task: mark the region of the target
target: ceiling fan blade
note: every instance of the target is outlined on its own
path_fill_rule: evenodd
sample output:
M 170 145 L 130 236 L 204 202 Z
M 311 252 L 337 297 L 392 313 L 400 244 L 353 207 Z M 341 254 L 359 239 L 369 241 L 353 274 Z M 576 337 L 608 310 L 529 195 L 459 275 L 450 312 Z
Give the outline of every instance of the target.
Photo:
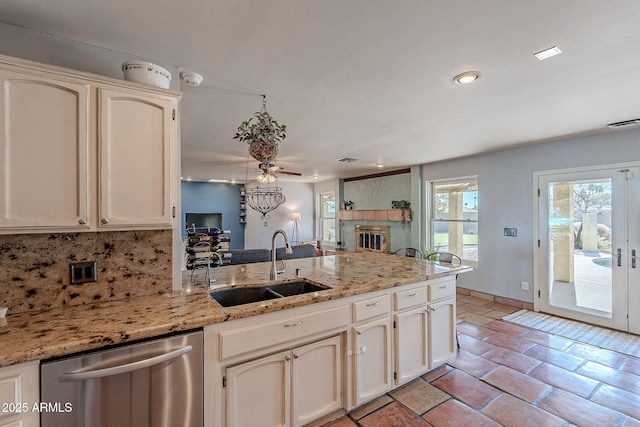
M 280 169 L 276 172 L 279 174 L 283 174 L 297 176 L 302 176 L 302 173 L 296 172 L 285 171 L 281 169 Z

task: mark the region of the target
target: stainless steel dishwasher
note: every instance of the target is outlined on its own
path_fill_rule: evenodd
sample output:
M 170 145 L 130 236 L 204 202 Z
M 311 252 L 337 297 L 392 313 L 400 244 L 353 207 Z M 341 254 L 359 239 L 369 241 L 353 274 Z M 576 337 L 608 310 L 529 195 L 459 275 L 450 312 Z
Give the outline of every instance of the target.
M 203 427 L 203 336 L 202 331 L 198 331 L 48 362 L 41 363 L 41 401 L 51 409 L 41 411 L 41 427 Z

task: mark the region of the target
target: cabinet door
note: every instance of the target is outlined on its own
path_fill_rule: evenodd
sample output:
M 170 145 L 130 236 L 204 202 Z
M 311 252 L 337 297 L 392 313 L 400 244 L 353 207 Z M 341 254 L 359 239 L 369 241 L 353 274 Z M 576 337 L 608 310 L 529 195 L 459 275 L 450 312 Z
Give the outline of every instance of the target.
M 108 89 L 100 89 L 99 102 L 100 109 L 99 118 L 99 222 L 101 227 L 117 227 L 129 225 L 171 226 L 171 188 L 170 184 L 171 170 L 171 147 L 175 117 L 176 100 L 169 98 Z
M 292 375 L 293 381 L 292 390 L 293 426 L 301 426 L 343 407 L 342 398 L 342 372 L 341 339 L 339 335 L 331 338 L 316 342 L 293 350 L 293 370 Z
M 22 364 L 9 366 L 0 369 L 0 403 L 8 406 L 0 408 L 0 427 L 27 426 L 35 427 L 40 425 L 40 419 L 38 411 L 32 411 L 34 405 L 40 401 L 39 394 L 39 369 L 38 362 L 30 362 Z
M 290 351 L 285 351 L 277 354 L 232 367 L 226 369 L 226 427 L 267 426 L 287 426 L 291 423 L 289 418 L 290 410 Z
M 391 357 L 390 350 L 391 338 L 389 316 L 379 320 L 361 325 L 355 328 L 354 360 L 355 364 L 355 406 L 359 406 L 390 390 L 392 386 L 391 373 Z
M 0 71 L 2 98 L 0 105 L 0 194 L 0 228 L 23 228 L 88 227 L 88 167 L 89 125 L 88 120 L 89 86 L 53 79 L 5 71 Z
M 428 369 L 428 344 L 427 339 L 428 327 L 427 307 L 425 306 L 419 308 L 397 314 L 394 316 L 395 322 L 395 370 L 396 384 L 400 384 L 414 378 L 424 372 Z
M 440 303 L 429 306 L 429 368 L 431 369 L 439 366 L 455 356 L 456 352 L 456 320 L 455 299 L 450 299 Z

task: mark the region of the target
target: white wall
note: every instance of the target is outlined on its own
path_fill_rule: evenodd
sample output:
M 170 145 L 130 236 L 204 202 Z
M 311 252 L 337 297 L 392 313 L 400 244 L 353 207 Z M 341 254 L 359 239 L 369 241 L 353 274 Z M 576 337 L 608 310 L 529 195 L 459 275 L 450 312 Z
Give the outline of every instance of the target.
M 612 133 L 543 144 L 486 155 L 423 165 L 423 177 L 426 181 L 470 175 L 478 175 L 479 185 L 479 266 L 474 272 L 459 275 L 459 285 L 465 288 L 529 302 L 533 302 L 533 285 L 530 291 L 521 291 L 520 284 L 523 280 L 533 284 L 534 218 L 534 193 L 533 172 L 538 171 L 640 161 L 640 130 L 619 130 Z M 506 227 L 518 227 L 517 237 L 505 237 L 502 230 Z
M 122 63 L 129 60 L 146 60 L 159 64 L 168 70 L 172 75 L 171 88 L 178 90 L 180 86 L 179 71 L 177 66 L 156 61 L 151 58 L 142 58 L 126 53 L 104 48 L 29 30 L 14 26 L 0 23 L 0 54 L 6 55 L 57 66 L 64 67 L 119 79 L 123 79 L 123 74 L 121 68 Z
M 314 190 L 316 194 L 320 193 L 324 193 L 333 191 L 335 192 L 336 190 L 337 180 L 328 180 L 326 181 L 325 181 L 314 183 Z
M 298 230 L 300 243 L 305 240 L 310 240 L 314 238 L 314 197 L 313 184 L 288 182 L 279 181 L 279 186 L 282 187 L 283 193 L 286 197 L 286 202 L 268 214 L 269 219 L 262 219 L 261 214 L 251 208 L 247 208 L 247 223 L 245 227 L 245 249 L 266 248 L 271 248 L 271 237 L 276 230 L 283 229 L 291 240 L 294 222 L 290 218 L 292 212 L 301 212 L 301 218 L 298 222 Z M 276 237 L 276 247 L 284 246 L 282 237 Z

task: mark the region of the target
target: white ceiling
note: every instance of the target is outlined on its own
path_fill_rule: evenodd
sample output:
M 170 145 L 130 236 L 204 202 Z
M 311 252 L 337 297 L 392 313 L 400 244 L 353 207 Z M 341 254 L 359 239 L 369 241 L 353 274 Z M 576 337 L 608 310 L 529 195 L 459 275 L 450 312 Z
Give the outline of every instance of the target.
M 304 172 L 302 178 L 279 178 L 311 182 L 314 174 L 321 180 L 372 173 L 586 133 L 603 132 L 607 123 L 640 118 L 640 3 L 636 0 L 459 0 L 135 0 L 1 0 L 0 21 L 131 54 L 201 73 L 206 80 L 197 89 L 182 83 L 182 175 L 199 181 L 214 178 L 245 178 L 246 144 L 231 139 L 239 123 L 261 108 L 261 94 L 266 94 L 269 112 L 288 128 L 288 135 L 280 150 L 280 163 L 286 170 Z M 483 76 L 473 85 L 462 86 L 451 83 L 454 75 L 467 70 L 479 70 Z M 532 54 L 556 44 L 564 53 L 541 63 Z M 338 163 L 335 159 L 346 156 L 361 159 L 351 164 Z M 376 162 L 384 162 L 384 169 L 376 168 Z

